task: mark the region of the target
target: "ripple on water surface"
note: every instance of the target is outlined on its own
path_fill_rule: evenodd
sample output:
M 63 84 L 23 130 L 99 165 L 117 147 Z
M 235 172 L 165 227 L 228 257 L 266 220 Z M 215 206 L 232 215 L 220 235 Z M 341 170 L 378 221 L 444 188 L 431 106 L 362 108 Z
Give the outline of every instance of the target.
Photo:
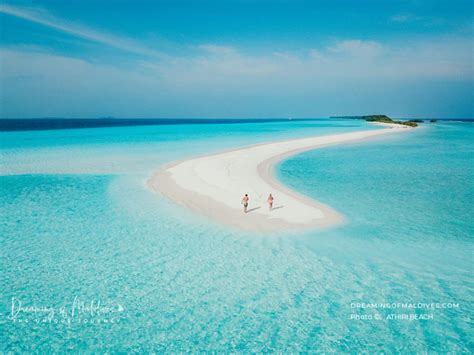
M 418 155 L 407 160 L 414 137 L 391 140 L 383 144 L 355 145 L 308 152 L 282 163 L 280 177 L 287 184 L 333 205 L 349 217 L 348 225 L 334 230 L 273 237 L 244 234 L 215 225 L 148 192 L 144 185 L 147 175 L 142 172 L 124 175 L 25 175 L 0 177 L 2 248 L 2 327 L 0 346 L 2 351 L 183 351 L 191 350 L 240 351 L 385 351 L 472 351 L 471 329 L 473 285 L 471 276 L 472 226 L 464 217 L 472 194 L 472 170 L 466 169 L 466 133 L 443 131 L 440 125 L 436 130 L 420 132 L 416 144 Z M 75 297 L 84 302 L 98 301 L 123 310 L 114 314 L 116 323 L 15 323 L 8 319 L 12 296 L 28 304 L 54 307 L 71 306 Z M 353 310 L 352 302 L 457 302 L 460 308 L 435 310 L 433 321 L 354 321 L 350 314 L 373 316 L 378 312 L 372 309 Z M 454 139 L 455 153 L 428 149 L 432 143 Z M 454 197 L 440 185 L 446 177 L 455 191 Z M 387 170 L 401 186 L 391 190 Z M 384 159 L 387 149 L 399 152 L 395 159 Z M 449 166 L 435 164 L 437 160 L 449 162 Z M 428 195 L 438 206 L 427 204 Z M 367 185 L 367 171 L 371 176 L 371 186 Z M 442 203 L 449 203 L 452 207 L 446 211 Z M 455 196 L 465 196 L 457 202 Z

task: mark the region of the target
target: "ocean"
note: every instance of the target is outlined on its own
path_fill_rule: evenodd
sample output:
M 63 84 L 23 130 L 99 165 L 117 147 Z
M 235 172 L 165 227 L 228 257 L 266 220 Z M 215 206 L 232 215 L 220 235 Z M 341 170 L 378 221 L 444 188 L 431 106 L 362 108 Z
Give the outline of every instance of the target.
M 2 287 L 0 352 L 167 352 L 193 351 L 240 352 L 363 352 L 474 352 L 472 331 L 474 315 L 473 253 L 474 249 L 474 123 L 449 121 L 425 122 L 412 132 L 304 152 L 279 163 L 276 168 L 278 179 L 299 192 L 330 205 L 346 216 L 346 224 L 332 229 L 264 235 L 234 230 L 210 221 L 148 191 L 146 181 L 159 166 L 177 160 L 263 142 L 380 128 L 360 120 L 340 119 L 311 120 L 291 120 L 195 122 L 97 127 L 78 126 L 33 128 L 25 123 L 13 124 L 0 133 L 0 201 L 2 250 L 0 278 Z

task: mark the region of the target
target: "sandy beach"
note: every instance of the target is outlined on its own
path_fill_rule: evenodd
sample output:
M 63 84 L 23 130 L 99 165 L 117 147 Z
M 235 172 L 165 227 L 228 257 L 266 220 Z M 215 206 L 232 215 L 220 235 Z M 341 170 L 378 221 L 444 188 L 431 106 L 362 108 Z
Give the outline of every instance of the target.
M 331 145 L 364 140 L 388 134 L 411 131 L 411 129 L 404 126 L 391 125 L 387 128 L 282 141 L 256 145 L 234 150 L 173 163 L 163 167 L 154 173 L 147 183 L 149 188 L 186 207 L 217 222 L 244 230 L 259 232 L 270 232 L 314 228 L 322 228 L 344 223 L 344 216 L 329 206 L 301 195 L 280 184 L 274 177 L 272 169 L 275 163 L 291 155 L 307 150 L 315 149 Z M 248 213 L 243 213 L 242 196 L 247 193 L 250 197 Z M 275 197 L 273 209 L 270 211 L 266 202 L 269 192 Z

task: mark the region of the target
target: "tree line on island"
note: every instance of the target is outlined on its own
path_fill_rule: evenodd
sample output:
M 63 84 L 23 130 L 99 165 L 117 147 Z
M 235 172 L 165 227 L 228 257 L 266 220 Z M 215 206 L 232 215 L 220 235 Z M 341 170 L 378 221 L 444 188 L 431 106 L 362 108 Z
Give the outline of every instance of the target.
M 417 127 L 419 122 L 420 123 L 424 122 L 423 120 L 419 119 L 415 119 L 403 121 L 399 120 L 394 120 L 391 118 L 385 115 L 367 115 L 363 116 L 334 116 L 330 118 L 335 118 L 358 119 L 362 119 L 368 122 L 376 122 L 392 124 L 396 124 L 408 126 L 413 127 Z M 431 119 L 430 122 L 435 122 L 438 120 L 434 119 Z
M 364 119 L 368 122 L 378 122 L 391 124 L 395 124 L 404 125 L 412 127 L 417 127 L 419 122 L 420 123 L 424 121 L 423 120 L 417 119 L 407 121 L 395 120 L 392 119 L 385 115 L 370 115 L 366 116 L 362 116 L 362 119 Z

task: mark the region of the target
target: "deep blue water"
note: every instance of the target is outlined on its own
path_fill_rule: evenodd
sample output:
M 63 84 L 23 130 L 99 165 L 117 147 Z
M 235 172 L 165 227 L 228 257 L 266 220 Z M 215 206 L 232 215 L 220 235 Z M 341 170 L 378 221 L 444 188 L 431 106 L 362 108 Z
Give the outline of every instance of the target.
M 179 351 L 260 352 L 264 351 L 379 352 L 473 352 L 473 273 L 474 124 L 449 122 L 427 123 L 412 132 L 379 140 L 324 148 L 296 155 L 278 165 L 278 179 L 300 192 L 329 204 L 348 217 L 345 225 L 335 229 L 267 236 L 239 232 L 217 225 L 147 191 L 145 182 L 155 168 L 170 161 L 259 142 L 364 129 L 378 129 L 360 120 L 322 120 L 312 121 L 119 127 L 37 131 L 1 132 L 0 229 L 2 237 L 0 350 L 4 352 L 123 351 Z M 433 303 L 452 304 L 453 308 L 431 309 L 368 309 L 355 307 L 362 303 Z M 388 319 L 390 314 L 432 315 L 432 319 L 420 320 Z M 19 305 L 43 308 L 35 313 L 27 309 L 12 316 L 12 301 L 17 310 Z
M 208 119 L 204 118 L 184 119 L 157 119 L 123 118 L 119 119 L 115 118 L 77 119 L 53 118 L 37 118 L 35 119 L 0 119 L 0 131 L 18 131 L 41 130 L 70 129 L 89 128 L 112 127 L 141 126 L 164 125 L 183 125 L 206 124 L 237 124 L 260 123 L 282 122 L 293 121 L 312 121 L 321 119 L 276 118 L 272 119 L 242 119 L 236 118 Z M 441 119 L 444 121 L 470 122 L 474 119 L 464 119 Z M 355 117 L 351 119 L 360 119 L 360 117 Z
M 42 118 L 38 119 L 0 119 L 0 131 L 16 131 L 39 130 L 68 129 L 90 128 L 111 127 L 141 126 L 162 125 L 221 124 L 265 123 L 278 122 L 283 122 L 293 120 L 288 118 L 284 119 L 234 119 L 236 118 L 214 119 L 199 118 L 189 119 L 142 119 L 138 118 L 124 119 L 109 118 L 87 119 Z M 295 119 L 295 121 L 306 121 L 310 119 Z

